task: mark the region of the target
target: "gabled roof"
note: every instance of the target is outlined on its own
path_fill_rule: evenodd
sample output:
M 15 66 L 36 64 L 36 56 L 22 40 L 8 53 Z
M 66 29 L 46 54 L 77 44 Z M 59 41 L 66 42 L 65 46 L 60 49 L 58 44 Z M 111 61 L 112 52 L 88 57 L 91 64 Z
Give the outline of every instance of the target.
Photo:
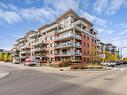
M 74 15 L 76 18 L 80 18 L 81 17 L 77 14 L 71 9 L 70 10 L 66 12 L 55 21 L 59 21 L 70 14 Z

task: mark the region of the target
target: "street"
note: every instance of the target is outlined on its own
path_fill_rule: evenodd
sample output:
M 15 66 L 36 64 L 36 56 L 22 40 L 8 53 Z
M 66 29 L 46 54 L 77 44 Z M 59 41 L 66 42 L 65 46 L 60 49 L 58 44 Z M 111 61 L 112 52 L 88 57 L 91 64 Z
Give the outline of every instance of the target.
M 117 68 L 112 70 L 106 71 L 72 71 L 53 73 L 46 73 L 38 71 L 27 69 L 22 69 L 6 66 L 0 65 L 0 70 L 3 71 L 9 71 L 10 73 L 9 75 L 5 77 L 0 79 L 0 95 L 127 95 L 127 72 L 127 67 L 126 65 L 115 67 Z

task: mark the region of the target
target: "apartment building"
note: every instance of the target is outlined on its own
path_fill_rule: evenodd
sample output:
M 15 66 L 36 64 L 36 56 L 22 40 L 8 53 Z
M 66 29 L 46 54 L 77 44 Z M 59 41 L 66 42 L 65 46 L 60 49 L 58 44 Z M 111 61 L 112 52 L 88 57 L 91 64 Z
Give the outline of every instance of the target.
M 117 47 L 110 43 L 106 43 L 102 42 L 99 40 L 97 42 L 97 46 L 98 54 L 101 58 L 105 52 L 106 51 L 107 51 L 113 54 L 118 54 L 118 50 Z
M 86 63 L 93 60 L 93 57 L 96 52 L 95 50 L 97 47 L 97 42 L 98 38 L 97 37 L 97 33 L 95 29 L 93 28 L 93 24 L 89 21 L 86 19 L 81 17 L 72 10 L 69 10 L 57 19 L 53 23 L 49 24 L 47 24 L 39 28 L 35 31 L 33 30 L 27 33 L 26 34 L 24 37 L 19 39 L 16 44 L 12 50 L 14 54 L 14 55 L 19 56 L 19 57 L 21 61 L 25 61 L 25 59 L 32 57 L 34 57 L 42 62 L 45 62 L 56 63 L 63 60 L 70 60 L 73 62 L 86 62 Z M 15 54 L 17 53 L 18 55 Z

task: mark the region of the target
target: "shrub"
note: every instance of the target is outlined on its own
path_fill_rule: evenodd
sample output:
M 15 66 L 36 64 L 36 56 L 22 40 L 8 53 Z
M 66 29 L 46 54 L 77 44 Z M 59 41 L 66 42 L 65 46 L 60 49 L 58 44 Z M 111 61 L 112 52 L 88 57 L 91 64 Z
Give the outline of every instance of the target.
M 99 65 L 95 65 L 95 66 L 91 64 L 75 64 L 77 65 L 72 65 L 71 64 L 70 69 L 102 69 L 103 67 Z
M 95 66 L 94 69 L 102 69 L 104 67 L 100 66 Z
M 71 65 L 70 69 L 86 69 L 86 67 L 84 65 L 80 64 L 76 65 Z
M 61 67 L 65 67 L 69 66 L 71 62 L 69 61 L 63 61 L 59 63 L 58 66 Z
M 60 67 L 57 65 L 59 64 L 49 64 L 49 66 L 56 68 Z
M 71 65 L 70 69 L 78 69 L 78 66 L 76 65 Z

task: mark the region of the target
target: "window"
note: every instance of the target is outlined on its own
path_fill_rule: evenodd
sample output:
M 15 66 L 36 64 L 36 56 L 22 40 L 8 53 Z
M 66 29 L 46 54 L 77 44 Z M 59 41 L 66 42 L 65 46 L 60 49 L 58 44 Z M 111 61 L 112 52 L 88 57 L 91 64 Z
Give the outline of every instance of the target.
M 84 40 L 86 38 L 85 34 L 84 36 Z
M 86 62 L 86 58 L 84 58 L 84 62 Z
M 87 62 L 89 62 L 89 58 L 87 58 Z
M 50 44 L 50 47 L 54 47 L 54 44 Z
M 54 53 L 53 49 L 51 52 L 50 50 L 50 54 L 53 54 Z
M 87 47 L 89 47 L 89 44 L 87 44 Z
M 52 36 L 50 36 L 50 40 L 52 40 Z
M 47 42 L 47 37 L 45 39 Z
M 94 39 L 92 39 L 92 42 L 94 42 Z
M 84 54 L 85 56 L 86 52 L 84 49 Z
M 87 36 L 88 41 L 89 39 L 89 37 Z
M 89 55 L 89 51 L 87 51 L 88 56 Z
M 84 41 L 84 46 L 85 48 L 86 44 Z

